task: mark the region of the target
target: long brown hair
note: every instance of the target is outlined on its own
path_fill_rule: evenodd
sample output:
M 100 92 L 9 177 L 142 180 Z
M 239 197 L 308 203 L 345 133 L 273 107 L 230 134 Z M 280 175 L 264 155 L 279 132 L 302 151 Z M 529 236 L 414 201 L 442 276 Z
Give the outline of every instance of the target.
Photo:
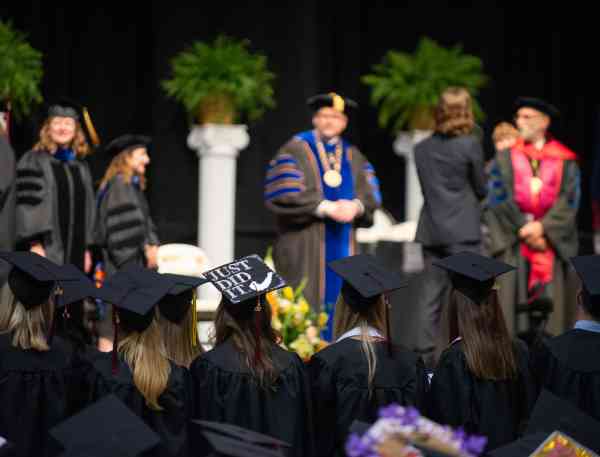
M 259 385 L 264 388 L 272 387 L 279 375 L 279 371 L 273 361 L 273 350 L 280 339 L 278 335 L 271 325 L 271 309 L 263 294 L 259 299 L 255 298 L 251 299 L 253 305 L 260 303 L 260 311 L 255 311 L 255 308 L 245 301 L 234 305 L 223 299 L 218 307 L 216 314 L 214 334 L 215 344 L 219 345 L 230 339 L 241 355 L 243 362 Z M 255 360 L 257 343 L 256 334 L 256 312 L 260 321 L 260 358 Z
M 387 338 L 385 321 L 386 305 L 383 295 L 379 296 L 377 302 L 373 305 L 365 308 L 364 312 L 358 312 L 352 309 L 346 302 L 341 293 L 336 304 L 336 310 L 334 320 L 334 339 L 338 338 L 351 329 L 359 327 L 361 332 L 360 335 L 361 347 L 367 361 L 368 367 L 368 378 L 369 390 L 371 390 L 375 375 L 377 364 L 377 360 L 371 337 L 368 334 L 368 326 L 372 327 L 378 331 Z
M 494 288 L 490 293 L 487 298 L 480 303 L 476 303 L 456 289 L 452 291 L 447 312 L 450 343 L 460 336 L 466 361 L 469 369 L 477 378 L 497 381 L 517 378 L 518 373 L 515 348 L 509 334 L 499 301 L 497 292 Z
M 469 93 L 466 89 L 458 87 L 450 87 L 441 94 L 440 99 L 435 111 L 436 131 L 445 135 L 452 136 L 457 136 L 469 134 L 473 131 L 475 124 L 471 97 Z
M 160 396 L 167 387 L 171 371 L 171 366 L 166 354 L 158 324 L 153 319 L 150 325 L 142 332 L 133 331 L 126 335 L 118 344 L 118 352 L 123 357 L 133 374 L 134 383 L 144 398 L 148 407 L 155 410 L 163 410 L 158 401 Z
M 136 149 L 140 146 L 136 146 L 136 147 L 125 149 L 114 157 L 108 167 L 100 183 L 100 189 L 105 188 L 109 181 L 115 176 L 120 175 L 124 182 L 130 184 L 135 174 L 127 160 L 135 149 Z M 146 188 L 146 179 L 144 175 L 138 175 L 140 180 L 140 188 L 145 191 Z
M 33 149 L 37 151 L 47 151 L 54 154 L 58 148 L 58 144 L 52 140 L 49 131 L 52 118 L 48 118 L 44 123 L 39 134 L 39 141 L 34 145 Z M 91 153 L 91 151 L 80 123 L 77 119 L 75 122 L 76 126 L 74 138 L 71 144 L 73 150 L 79 158 L 85 157 Z
M 49 351 L 50 347 L 47 339 L 47 335 L 52 323 L 54 308 L 54 301 L 51 297 L 44 303 L 39 306 L 29 309 L 19 302 L 16 296 L 11 292 L 9 286 L 5 285 L 3 293 L 3 297 L 8 305 L 0 306 L 0 334 L 11 334 L 11 342 L 12 346 L 23 350 L 33 350 L 41 352 Z
M 164 317 L 160 312 L 159 306 L 156 309 L 157 322 L 160 329 L 166 352 L 167 357 L 177 364 L 188 368 L 195 359 L 204 352 L 203 348 L 198 340 L 197 334 L 192 331 L 192 326 L 194 323 L 195 314 L 191 306 L 183 320 L 179 323 L 175 323 Z

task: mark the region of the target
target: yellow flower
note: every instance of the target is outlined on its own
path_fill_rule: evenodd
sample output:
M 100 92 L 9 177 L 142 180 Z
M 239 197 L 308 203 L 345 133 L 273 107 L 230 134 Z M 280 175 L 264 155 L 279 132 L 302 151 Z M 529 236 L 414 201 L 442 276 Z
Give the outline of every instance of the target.
M 319 330 L 314 326 L 310 326 L 306 329 L 305 333 L 307 338 L 310 342 L 310 343 L 314 345 L 315 344 L 319 341 Z
M 305 335 L 301 335 L 289 345 L 291 349 L 295 351 L 303 360 L 308 360 L 314 353 L 314 349 L 311 343 L 307 340 Z
M 279 318 L 274 316 L 272 319 L 272 326 L 275 330 L 280 331 L 283 327 L 283 325 L 280 319 Z
M 288 286 L 284 288 L 283 287 L 282 293 L 284 298 L 285 298 L 290 301 L 293 301 L 294 299 L 294 292 L 292 288 Z
M 310 308 L 310 307 L 307 301 L 303 298 L 301 298 L 298 303 L 299 309 L 303 314 L 307 314 L 309 312 Z
M 299 327 L 304 321 L 304 316 L 302 313 L 298 312 L 297 311 L 294 315 L 293 320 L 293 325 L 297 327 Z
M 321 312 L 319 315 L 318 320 L 318 324 L 320 328 L 322 328 L 326 326 L 328 322 L 329 318 L 328 314 L 324 312 Z

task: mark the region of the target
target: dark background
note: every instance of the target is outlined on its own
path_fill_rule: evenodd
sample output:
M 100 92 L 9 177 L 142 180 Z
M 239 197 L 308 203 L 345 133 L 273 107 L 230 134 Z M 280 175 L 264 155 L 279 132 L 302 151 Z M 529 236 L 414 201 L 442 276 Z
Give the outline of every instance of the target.
M 553 129 L 559 139 L 580 154 L 583 173 L 583 197 L 579 225 L 584 234 L 590 231 L 589 192 L 597 96 L 592 81 L 595 35 L 590 13 L 563 3 L 557 11 L 530 4 L 505 8 L 486 2 L 449 2 L 419 1 L 405 7 L 382 1 L 310 2 L 195 2 L 195 6 L 182 6 L 177 2 L 107 3 L 97 6 L 49 2 L 23 1 L 0 5 L 0 16 L 28 34 L 31 44 L 44 53 L 43 94 L 47 100 L 67 94 L 87 105 L 103 142 L 126 132 L 151 134 L 155 139 L 151 154 L 149 201 L 163 242 L 195 242 L 197 214 L 197 158 L 187 147 L 188 122 L 183 108 L 164 97 L 158 82 L 169 76 L 169 58 L 195 40 L 212 40 L 220 33 L 251 40 L 253 49 L 264 51 L 277 78 L 275 85 L 277 108 L 267 113 L 262 120 L 250 126 L 251 143 L 238 160 L 236 230 L 236 256 L 263 251 L 273 241 L 274 220 L 262 205 L 262 183 L 265 165 L 280 145 L 296 132 L 308 128 L 311 120 L 303 102 L 308 96 L 333 90 L 358 100 L 362 110 L 352 118 L 348 134 L 374 165 L 381 181 L 385 207 L 400 221 L 404 212 L 404 165 L 392 150 L 393 135 L 377 127 L 375 109 L 368 105 L 368 90 L 358 79 L 390 49 L 412 51 L 421 36 L 428 36 L 446 46 L 462 43 L 466 52 L 480 56 L 491 80 L 479 97 L 488 119 L 482 124 L 487 138 L 496 122 L 512 118 L 511 105 L 517 95 L 543 96 L 562 110 L 561 122 Z M 13 127 L 13 143 L 19 155 L 32 146 L 44 115 L 42 111 Z M 90 159 L 94 177 L 99 180 L 109 160 L 98 153 Z M 488 139 L 486 155 L 493 154 Z

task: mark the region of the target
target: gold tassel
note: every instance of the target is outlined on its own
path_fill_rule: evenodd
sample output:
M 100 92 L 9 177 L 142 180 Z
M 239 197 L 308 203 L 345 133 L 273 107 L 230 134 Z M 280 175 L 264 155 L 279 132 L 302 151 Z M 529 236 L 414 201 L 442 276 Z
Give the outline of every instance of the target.
M 91 140 L 95 147 L 100 145 L 100 140 L 92 122 L 91 118 L 88 111 L 86 107 L 83 107 L 83 114 L 85 123 Z
M 192 327 L 191 331 L 192 337 L 192 347 L 194 348 L 198 345 L 197 326 L 197 292 L 194 288 L 192 298 L 192 324 L 191 322 Z
M 339 95 L 333 92 L 329 93 L 333 100 L 333 108 L 337 111 L 343 113 L 344 113 L 345 107 L 345 102 L 343 98 Z

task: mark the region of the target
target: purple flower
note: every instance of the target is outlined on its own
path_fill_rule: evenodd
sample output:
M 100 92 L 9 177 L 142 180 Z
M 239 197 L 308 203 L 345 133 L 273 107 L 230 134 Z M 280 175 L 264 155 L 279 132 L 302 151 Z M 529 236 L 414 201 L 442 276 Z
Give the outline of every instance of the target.
M 369 446 L 365 444 L 361 438 L 358 434 L 353 433 L 349 437 L 346 443 L 345 450 L 348 457 L 361 457 L 365 455 L 369 450 Z
M 467 452 L 474 455 L 480 455 L 483 451 L 487 443 L 487 438 L 483 436 L 470 435 L 463 443 L 462 449 Z
M 398 405 L 396 404 L 392 404 L 384 407 L 381 407 L 378 412 L 380 418 L 398 418 L 399 416 L 398 409 Z
M 457 440 L 458 441 L 462 444 L 466 437 L 466 434 L 463 428 L 461 427 L 460 427 L 456 429 L 453 434 L 453 439 Z
M 420 416 L 419 412 L 416 408 L 412 407 L 407 407 L 401 420 L 402 425 L 416 425 L 417 422 Z

